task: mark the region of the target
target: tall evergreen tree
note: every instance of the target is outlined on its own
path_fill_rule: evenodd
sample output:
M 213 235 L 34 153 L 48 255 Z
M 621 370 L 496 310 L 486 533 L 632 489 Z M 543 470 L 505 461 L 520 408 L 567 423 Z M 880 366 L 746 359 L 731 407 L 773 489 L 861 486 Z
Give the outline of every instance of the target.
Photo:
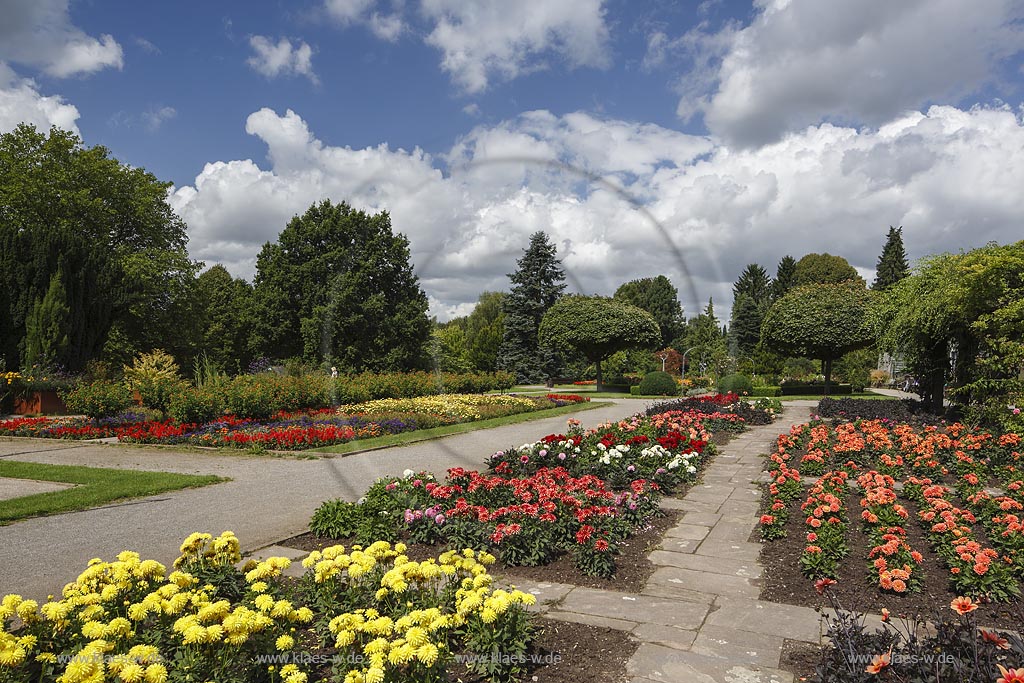
M 54 369 L 63 359 L 63 354 L 69 343 L 67 324 L 71 312 L 66 300 L 67 295 L 63 282 L 62 271 L 59 267 L 51 279 L 45 296 L 36 302 L 26 321 L 25 349 L 23 354 L 25 367 L 39 366 L 40 371 Z
M 517 263 L 517 271 L 508 275 L 513 285 L 503 304 L 505 315 L 502 344 L 499 350 L 498 364 L 501 369 L 515 373 L 519 383 L 543 381 L 558 372 L 559 359 L 553 349 L 538 342 L 538 331 L 543 315 L 560 297 L 565 288 L 565 276 L 555 248 L 544 232 L 539 231 L 531 235 L 529 246 Z
M 682 331 L 685 325 L 685 320 L 677 289 L 664 274 L 651 278 L 643 278 L 625 283 L 616 290 L 613 298 L 629 303 L 650 313 L 658 323 L 662 339 L 662 347 L 668 346 Z
M 677 348 L 681 353 L 690 351 L 687 357 L 687 366 L 692 369 L 695 363 L 704 362 L 708 369 L 717 371 L 723 364 L 727 357 L 727 349 L 725 335 L 714 310 L 713 299 L 709 298 L 708 303 L 702 313 L 688 320 L 686 329 L 680 339 Z
M 233 278 L 223 265 L 217 264 L 197 277 L 197 295 L 199 302 L 202 335 L 201 346 L 202 352 L 221 370 L 236 373 L 247 367 L 251 359 L 248 341 L 253 324 L 252 313 L 252 286 L 243 278 Z
M 772 295 L 772 284 L 766 270 L 758 264 L 749 264 L 733 285 L 734 298 L 729 333 L 729 351 L 737 357 L 750 355 L 759 342 L 761 324 L 770 304 Z
M 784 295 L 794 286 L 794 282 L 797 265 L 797 261 L 791 255 L 786 255 L 779 261 L 775 278 L 772 283 L 772 293 L 773 299 L 777 299 Z
M 885 290 L 910 274 L 910 269 L 902 237 L 902 226 L 894 228 L 890 225 L 886 241 L 876 267 L 876 278 L 871 288 L 877 290 Z

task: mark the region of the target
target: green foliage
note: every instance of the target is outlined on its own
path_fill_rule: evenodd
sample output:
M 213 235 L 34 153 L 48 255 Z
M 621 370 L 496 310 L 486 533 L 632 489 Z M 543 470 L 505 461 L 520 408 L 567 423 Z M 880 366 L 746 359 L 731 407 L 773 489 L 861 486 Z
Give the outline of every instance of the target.
M 709 298 L 708 304 L 701 314 L 688 320 L 686 329 L 681 338 L 675 342 L 674 347 L 681 353 L 690 350 L 687 359 L 687 374 L 697 374 L 702 363 L 708 372 L 718 373 L 728 360 L 726 341 L 721 332 L 720 323 L 714 312 L 713 300 Z
M 571 295 L 562 298 L 545 314 L 539 329 L 539 338 L 541 343 L 557 349 L 577 352 L 597 365 L 597 387 L 600 391 L 602 384 L 601 361 L 618 351 L 630 348 L 654 348 L 661 342 L 661 336 L 657 323 L 651 314 L 639 308 L 611 298 Z
M 72 413 L 80 413 L 94 419 L 113 416 L 125 411 L 134 403 L 129 388 L 122 383 L 101 380 L 88 383 L 84 383 L 72 390 L 59 393 L 62 399 Z
M 12 366 L 19 365 L 29 322 L 37 303 L 45 299 L 59 270 L 65 295 L 51 300 L 64 299 L 67 313 L 49 316 L 49 321 L 61 320 L 59 333 L 47 332 L 48 338 L 60 342 L 66 336 L 69 344 L 55 346 L 59 353 L 46 361 L 75 372 L 100 353 L 112 328 L 118 330 L 120 347 L 149 349 L 167 340 L 180 340 L 184 347 L 189 342 L 183 314 L 195 266 L 187 257 L 185 226 L 167 204 L 167 184 L 159 181 L 145 170 L 120 164 L 104 147 L 84 148 L 76 135 L 54 128 L 46 134 L 24 124 L 0 136 L 0 268 L 0 353 Z M 34 341 L 28 350 L 39 348 Z
M 465 373 L 471 371 L 471 364 L 467 347 L 466 335 L 462 328 L 457 325 L 448 324 L 434 329 L 431 335 L 430 346 L 430 354 L 434 367 L 444 372 Z
M 466 349 L 471 367 L 478 372 L 494 372 L 497 368 L 498 355 L 503 335 L 505 314 L 503 308 L 506 295 L 501 292 L 484 292 L 480 296 L 474 310 L 466 319 Z
M 733 393 L 743 396 L 754 395 L 754 390 L 751 379 L 745 375 L 737 373 L 732 373 L 721 378 L 718 388 L 719 392 L 724 394 Z
M 850 281 L 854 281 L 864 286 L 864 281 L 845 258 L 827 253 L 812 253 L 804 256 L 797 263 L 793 275 L 793 286 L 797 287 L 814 284 L 833 284 Z
M 639 393 L 643 395 L 654 396 L 671 396 L 679 394 L 679 387 L 673 377 L 666 372 L 660 371 L 646 373 L 639 386 Z
M 203 424 L 214 420 L 223 413 L 219 394 L 211 389 L 185 386 L 181 388 L 170 397 L 167 410 L 171 418 L 180 423 Z
M 902 226 L 894 228 L 890 225 L 886 241 L 876 267 L 876 278 L 871 288 L 877 290 L 886 290 L 910 274 L 910 269 L 902 238 Z
M 683 331 L 685 324 L 682 307 L 678 299 L 678 290 L 664 274 L 651 278 L 643 278 L 625 283 L 616 290 L 614 298 L 642 309 L 651 314 L 658 324 L 662 339 L 660 346 L 668 346 Z
M 832 362 L 846 353 L 866 347 L 873 343 L 875 335 L 871 325 L 872 295 L 860 282 L 846 282 L 838 284 L 820 284 L 798 287 L 775 302 L 768 311 L 762 329 L 762 341 L 767 348 L 786 354 L 818 358 L 823 361 L 826 383 L 831 379 Z
M 51 278 L 45 296 L 36 302 L 26 321 L 26 335 L 24 341 L 24 364 L 26 368 L 38 365 L 44 368 L 56 368 L 70 343 L 67 333 L 68 321 L 71 311 L 67 304 L 61 268 Z
M 772 300 L 776 299 L 787 293 L 794 285 L 794 280 L 797 266 L 797 262 L 791 255 L 786 255 L 780 261 L 777 267 L 776 275 L 771 286 Z
M 877 323 L 883 333 L 880 345 L 883 350 L 901 354 L 911 373 L 918 378 L 924 403 L 932 410 L 942 410 L 943 389 L 948 378 L 955 385 L 953 399 L 968 409 L 969 418 L 1004 426 L 1013 415 L 1008 405 L 1020 406 L 1024 394 L 1024 241 L 1002 246 L 993 244 L 961 254 L 944 254 L 924 259 L 913 275 L 901 280 L 887 290 L 878 309 Z M 951 349 L 956 349 L 956 365 L 950 366 Z
M 246 280 L 232 277 L 223 265 L 218 263 L 198 276 L 196 283 L 196 293 L 201 319 L 201 346 L 204 358 L 218 368 L 237 374 L 248 365 L 252 358 L 249 342 L 250 332 L 254 325 L 253 314 L 253 288 Z
M 781 387 L 766 385 L 767 386 L 754 387 L 750 395 L 756 397 L 777 397 L 782 395 L 781 391 Z
M 871 373 L 877 363 L 877 352 L 872 348 L 866 348 L 846 354 L 836 361 L 834 369 L 840 380 L 852 385 L 854 390 L 859 392 L 871 384 Z
M 312 533 L 325 538 L 340 539 L 354 536 L 357 532 L 362 517 L 359 504 L 337 499 L 323 502 L 314 513 L 309 524 L 309 528 Z
M 499 349 L 497 365 L 501 369 L 515 374 L 519 383 L 540 382 L 559 373 L 561 363 L 553 350 L 539 341 L 538 333 L 543 317 L 561 296 L 565 288 L 565 276 L 555 248 L 544 232 L 536 232 L 531 236 L 529 245 L 517 263 L 517 271 L 509 275 L 513 286 L 503 303 L 504 318 L 502 342 Z
M 426 312 L 429 305 L 410 264 L 408 238 L 393 232 L 388 213 L 370 215 L 342 203 L 323 201 L 292 219 L 279 236 L 278 242 L 265 244 L 258 257 L 254 296 L 255 325 L 253 341 L 255 351 L 270 357 L 283 358 L 301 356 L 304 360 L 333 365 L 346 372 L 400 370 L 425 366 L 424 347 L 431 331 Z
M 143 405 L 157 410 L 166 411 L 172 396 L 183 388 L 183 383 L 179 373 L 180 368 L 172 356 L 160 348 L 148 353 L 139 355 L 131 366 L 124 366 L 124 377 L 129 388 L 139 392 Z
M 220 390 L 220 399 L 225 413 L 242 418 L 267 419 L 281 409 L 276 399 L 275 385 L 278 383 L 273 375 L 256 375 L 254 376 L 238 376 Z

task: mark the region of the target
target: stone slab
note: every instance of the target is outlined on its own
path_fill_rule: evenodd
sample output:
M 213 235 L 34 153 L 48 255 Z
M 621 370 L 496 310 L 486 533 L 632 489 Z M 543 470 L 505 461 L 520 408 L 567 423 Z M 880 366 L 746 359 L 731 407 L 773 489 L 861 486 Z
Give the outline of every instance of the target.
M 702 593 L 709 593 L 722 596 L 744 597 L 753 600 L 759 596 L 760 590 L 751 580 L 741 577 L 709 573 L 675 567 L 659 567 L 648 580 L 648 585 L 678 586 Z
M 673 627 L 654 624 L 641 623 L 631 633 L 633 637 L 642 642 L 655 644 L 679 650 L 689 650 L 697 636 L 697 631 L 681 629 Z
M 762 571 L 757 562 L 714 557 L 703 555 L 677 553 L 661 550 L 652 552 L 648 557 L 654 565 L 675 567 L 708 573 L 740 577 L 748 579 L 756 579 L 761 577 Z
M 681 504 L 679 509 L 689 512 L 708 513 L 712 514 L 717 513 L 721 503 L 719 502 L 710 502 L 699 500 L 684 499 Z
M 649 583 L 642 589 L 641 594 L 653 597 L 666 598 L 674 600 L 691 602 L 711 606 L 719 596 L 709 593 L 704 593 L 684 587 L 680 584 L 655 584 Z
M 686 510 L 685 503 L 682 499 L 668 497 L 662 499 L 659 504 L 659 507 L 666 510 Z
M 714 626 L 705 626 L 699 633 L 690 650 L 696 653 L 724 659 L 732 663 L 738 663 L 771 668 L 779 668 L 784 638 L 780 635 L 767 635 Z
M 665 532 L 665 536 L 675 538 L 699 541 L 704 539 L 710 531 L 710 527 L 686 523 L 684 522 L 672 527 Z
M 598 615 L 567 612 L 551 609 L 545 614 L 545 618 L 560 621 L 583 624 L 587 625 L 616 630 L 629 632 L 638 626 L 639 622 L 606 617 Z
M 683 517 L 682 522 L 687 524 L 711 527 L 715 526 L 721 519 L 721 515 L 712 512 L 712 513 L 697 511 L 687 511 Z
M 792 683 L 793 678 L 791 674 L 774 669 L 738 664 L 692 652 L 682 651 L 654 644 L 642 643 L 627 664 L 627 675 L 655 681 L 663 681 L 673 683 Z
M 0 500 L 8 500 L 25 496 L 60 491 L 75 487 L 74 483 L 43 481 L 27 479 L 0 477 Z
M 601 590 L 585 588 L 576 588 L 570 592 L 557 607 L 557 612 L 574 612 L 579 614 L 600 615 L 609 618 L 657 624 L 695 630 L 700 627 L 708 613 L 709 606 L 699 603 L 685 602 L 642 595 L 629 595 Z
M 682 539 L 668 536 L 664 536 L 659 547 L 667 551 L 675 553 L 694 553 L 697 549 L 701 541 L 692 539 Z
M 760 544 L 748 542 L 735 543 L 709 543 L 706 538 L 696 550 L 694 553 L 707 556 L 726 559 L 743 560 L 751 562 L 756 562 L 760 556 L 761 548 Z
M 819 615 L 811 608 L 780 604 L 757 600 L 751 600 L 728 596 L 716 601 L 715 608 L 706 621 L 707 626 L 728 628 L 767 635 L 785 634 L 787 638 L 816 644 L 820 643 Z

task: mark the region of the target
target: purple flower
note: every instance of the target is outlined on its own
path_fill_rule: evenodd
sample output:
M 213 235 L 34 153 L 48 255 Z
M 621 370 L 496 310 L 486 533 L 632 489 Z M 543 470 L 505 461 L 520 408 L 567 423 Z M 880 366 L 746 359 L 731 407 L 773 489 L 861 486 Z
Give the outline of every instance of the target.
M 434 522 L 439 525 L 443 524 L 446 520 L 445 516 L 444 515 L 439 513 L 434 518 Z
M 406 523 L 411 523 L 414 521 L 415 517 L 412 511 L 407 508 L 404 514 L 404 519 Z
M 547 450 L 543 449 L 539 451 L 539 456 L 542 457 L 546 456 L 548 452 Z
M 636 471 L 635 470 L 635 466 L 634 465 L 630 465 L 627 467 L 627 471 L 632 472 Z
M 564 452 L 560 452 L 557 456 L 559 460 L 565 460 L 567 456 L 566 455 Z

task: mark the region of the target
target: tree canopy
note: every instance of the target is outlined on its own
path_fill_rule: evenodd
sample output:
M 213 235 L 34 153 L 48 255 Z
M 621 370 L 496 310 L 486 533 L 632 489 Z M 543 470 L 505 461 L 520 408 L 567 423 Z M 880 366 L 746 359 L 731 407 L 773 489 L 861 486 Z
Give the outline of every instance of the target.
M 252 355 L 249 345 L 251 331 L 254 325 L 252 306 L 253 290 L 249 282 L 241 278 L 233 278 L 223 265 L 217 264 L 200 274 L 197 279 L 196 290 L 201 321 L 201 350 L 218 369 L 238 374 L 249 365 Z
M 870 345 L 876 339 L 871 322 L 872 293 L 857 281 L 836 283 L 821 283 L 797 287 L 775 302 L 767 312 L 762 327 L 762 341 L 767 348 L 780 353 L 817 358 L 823 361 L 827 394 L 833 361 L 847 353 Z
M 187 257 L 185 227 L 166 201 L 168 186 L 143 169 L 121 164 L 102 146 L 85 148 L 76 135 L 53 127 L 47 134 L 25 124 L 0 136 L 0 335 L 0 355 L 11 367 L 24 362 L 26 326 L 34 308 L 46 295 L 58 270 L 68 311 L 61 324 L 68 341 L 50 361 L 69 370 L 79 370 L 115 338 L 123 346 L 152 348 L 155 337 L 173 338 L 187 345 L 192 341 L 183 331 L 179 319 L 198 266 Z
M 542 344 L 579 353 L 596 365 L 598 391 L 603 385 L 601 362 L 618 351 L 630 348 L 656 348 L 661 342 L 661 333 L 656 320 L 650 313 L 633 305 L 610 298 L 595 296 L 569 295 L 556 302 L 545 314 L 539 328 L 539 338 Z
M 772 283 L 765 269 L 757 264 L 749 264 L 738 278 L 733 287 L 734 299 L 729 329 L 730 335 L 730 349 L 734 355 L 749 356 L 755 349 L 760 339 L 760 327 L 772 297 Z
M 498 365 L 500 369 L 515 373 L 519 383 L 543 381 L 556 375 L 561 364 L 553 349 L 539 341 L 538 333 L 542 318 L 561 296 L 565 288 L 565 276 L 555 248 L 545 233 L 538 231 L 531 236 L 529 245 L 517 263 L 517 270 L 509 276 L 513 286 L 503 302 L 504 320 L 502 341 L 498 355 Z
M 793 275 L 793 286 L 799 286 L 823 283 L 838 283 L 852 280 L 863 283 L 863 279 L 845 258 L 827 253 L 813 253 L 803 256 L 797 263 Z
M 689 319 L 685 330 L 674 346 L 681 354 L 690 351 L 686 358 L 687 368 L 692 367 L 694 362 L 703 362 L 708 368 L 717 372 L 721 370 L 728 356 L 726 341 L 714 310 L 713 298 L 709 298 L 708 303 L 702 313 Z
M 886 290 L 910 274 L 910 270 L 902 237 L 902 226 L 894 228 L 890 225 L 886 241 L 876 267 L 876 276 L 872 288 L 876 290 Z
M 310 207 L 303 215 L 294 217 L 281 233 L 277 243 L 266 243 L 258 256 L 253 305 L 258 323 L 254 344 L 266 356 L 278 358 L 301 357 L 307 361 L 333 365 L 344 371 L 382 371 L 411 369 L 425 366 L 424 348 L 430 333 L 427 300 L 411 267 L 408 239 L 393 232 L 387 211 L 372 215 L 354 209 L 344 202 L 334 204 L 326 200 Z
M 623 283 L 614 294 L 614 298 L 625 302 L 649 312 L 655 319 L 659 326 L 663 346 L 667 346 L 679 336 L 685 326 L 682 306 L 678 298 L 678 290 L 664 274 L 649 278 L 643 278 Z

